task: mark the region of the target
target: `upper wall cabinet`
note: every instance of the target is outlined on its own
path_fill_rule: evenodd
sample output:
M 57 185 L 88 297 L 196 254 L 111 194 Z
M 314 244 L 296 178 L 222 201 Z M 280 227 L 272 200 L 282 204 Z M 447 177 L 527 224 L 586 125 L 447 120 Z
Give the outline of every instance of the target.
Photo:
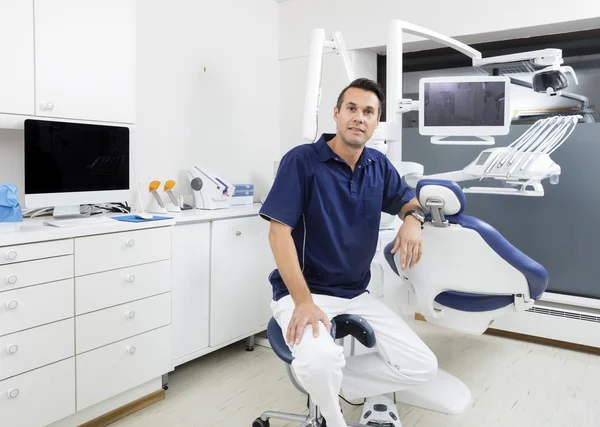
M 34 114 L 34 39 L 33 16 L 33 0 L 0 0 L 0 113 L 30 115 Z
M 0 0 L 0 37 L 10 43 L 3 43 L 0 47 L 0 95 L 0 113 L 41 116 L 51 118 L 132 124 L 135 119 L 135 0 Z M 4 63 L 4 59 L 8 60 L 8 67 Z

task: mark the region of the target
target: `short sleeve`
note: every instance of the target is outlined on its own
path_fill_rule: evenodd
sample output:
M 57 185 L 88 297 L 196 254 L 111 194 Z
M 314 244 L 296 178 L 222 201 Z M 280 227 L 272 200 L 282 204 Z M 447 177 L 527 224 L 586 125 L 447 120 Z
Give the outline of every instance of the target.
M 404 205 L 413 199 L 415 195 L 411 188 L 401 178 L 397 170 L 389 160 L 387 157 L 384 157 L 385 165 L 385 169 L 384 173 L 385 179 L 382 210 L 391 215 L 398 215 Z
M 275 220 L 288 226 L 294 229 L 305 209 L 306 183 L 307 183 L 305 165 L 300 156 L 296 152 L 290 151 L 281 159 L 274 182 L 259 212 L 260 216 L 267 220 Z

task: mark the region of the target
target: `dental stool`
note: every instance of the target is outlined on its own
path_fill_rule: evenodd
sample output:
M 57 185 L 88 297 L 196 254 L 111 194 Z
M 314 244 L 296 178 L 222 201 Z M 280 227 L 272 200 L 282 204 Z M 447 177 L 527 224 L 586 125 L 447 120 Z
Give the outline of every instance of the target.
M 336 341 L 350 335 L 367 348 L 371 348 L 375 346 L 376 340 L 374 331 L 367 321 L 359 316 L 353 315 L 338 315 L 331 320 L 332 326 L 331 335 Z M 318 427 L 322 426 L 323 420 L 318 407 L 312 401 L 309 394 L 308 397 L 308 406 L 309 412 L 308 416 L 270 411 L 265 412 L 253 422 L 252 427 L 270 427 L 269 419 L 275 419 L 289 421 L 294 421 L 301 423 L 298 427 Z M 270 345 L 276 354 L 286 365 L 286 369 L 289 377 L 294 386 L 302 393 L 308 394 L 302 387 L 295 378 L 292 371 L 291 364 L 294 359 L 282 333 L 281 329 L 274 318 L 271 318 L 267 327 L 267 334 Z M 358 424 L 346 423 L 350 427 L 362 427 Z
M 466 198 L 461 188 L 453 181 L 428 179 L 422 179 L 417 185 L 416 191 L 419 202 L 426 211 L 426 220 L 423 226 L 423 254 L 420 262 L 411 269 L 401 269 L 400 251 L 390 254 L 395 242 L 388 243 L 384 250 L 386 260 L 393 271 L 402 278 L 399 307 L 404 314 L 411 315 L 418 313 L 424 316 L 428 323 L 469 334 L 482 335 L 497 317 L 529 309 L 546 289 L 548 284 L 548 274 L 545 268 L 512 245 L 493 227 L 479 219 L 462 214 L 466 207 Z M 396 393 L 396 401 L 448 414 L 461 414 L 471 401 L 470 391 L 461 381 L 439 368 L 437 377 L 430 382 L 414 388 Z

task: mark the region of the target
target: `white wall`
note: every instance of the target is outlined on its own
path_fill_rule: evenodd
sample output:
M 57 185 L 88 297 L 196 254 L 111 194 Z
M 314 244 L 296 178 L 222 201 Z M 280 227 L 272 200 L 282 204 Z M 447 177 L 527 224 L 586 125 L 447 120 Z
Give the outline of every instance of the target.
M 268 190 L 271 182 L 274 160 L 279 159 L 279 114 L 280 94 L 278 50 L 279 4 L 271 0 L 221 0 L 217 1 L 199 0 L 144 0 L 137 2 L 136 26 L 137 69 L 136 104 L 137 123 L 132 135 L 135 165 L 144 196 L 150 181 L 174 179 L 177 183 L 176 189 L 186 194 L 192 194 L 184 172 L 193 164 L 204 165 L 234 183 L 255 183 L 257 198 Z M 23 190 L 23 130 L 0 130 L 0 183 L 15 182 Z
M 600 2 L 596 0 L 581 0 L 569 7 L 563 0 L 509 0 L 502 2 L 485 2 L 485 7 L 479 0 L 429 0 L 425 2 L 410 2 L 395 0 L 380 0 L 369 2 L 358 0 L 292 0 L 281 3 L 280 25 L 280 59 L 308 55 L 310 32 L 315 27 L 323 28 L 327 31 L 342 31 L 349 50 L 383 46 L 387 44 L 388 23 L 393 19 L 399 19 L 434 30 L 451 37 L 456 37 L 465 42 L 472 43 L 593 28 L 597 28 L 600 22 Z M 419 39 L 407 35 L 406 42 Z M 411 49 L 407 42 L 405 50 Z M 493 13 L 487 11 L 491 8 Z

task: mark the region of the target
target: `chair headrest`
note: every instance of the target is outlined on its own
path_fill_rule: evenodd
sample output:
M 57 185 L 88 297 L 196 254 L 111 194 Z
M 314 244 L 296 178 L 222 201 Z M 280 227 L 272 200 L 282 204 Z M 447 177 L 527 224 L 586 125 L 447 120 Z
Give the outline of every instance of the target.
M 418 199 L 421 206 L 426 207 L 427 200 L 431 198 L 441 199 L 444 203 L 443 211 L 444 215 L 459 215 L 465 210 L 466 204 L 466 196 L 458 184 L 453 181 L 437 179 L 423 179 L 418 182 L 416 190 Z

